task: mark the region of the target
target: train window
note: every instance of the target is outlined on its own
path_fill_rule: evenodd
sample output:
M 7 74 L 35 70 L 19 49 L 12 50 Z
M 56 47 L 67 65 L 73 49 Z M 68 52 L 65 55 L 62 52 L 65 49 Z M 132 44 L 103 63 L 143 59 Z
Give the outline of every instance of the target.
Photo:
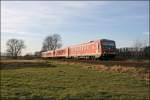
M 114 49 L 115 47 L 115 43 L 111 41 L 104 41 L 106 42 L 102 42 L 102 45 L 104 49 Z
M 115 43 L 113 42 L 109 42 L 107 41 L 106 43 L 106 41 L 101 44 L 109 46 L 115 46 Z

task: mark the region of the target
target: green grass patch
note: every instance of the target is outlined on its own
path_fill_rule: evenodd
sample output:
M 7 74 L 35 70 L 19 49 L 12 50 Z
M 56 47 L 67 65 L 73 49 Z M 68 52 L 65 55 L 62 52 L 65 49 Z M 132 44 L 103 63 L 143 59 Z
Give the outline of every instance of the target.
M 1 99 L 4 100 L 8 100 L 12 99 L 17 100 L 17 99 L 36 100 L 149 100 L 149 81 L 143 80 L 141 78 L 137 78 L 124 73 L 104 72 L 100 72 L 95 70 L 87 69 L 86 69 L 82 67 L 78 64 L 73 65 L 65 64 L 55 64 L 55 66 L 52 62 L 53 67 L 48 67 L 40 65 L 37 67 L 33 67 L 31 66 L 19 68 L 17 67 L 13 69 L 2 69 L 1 72 Z

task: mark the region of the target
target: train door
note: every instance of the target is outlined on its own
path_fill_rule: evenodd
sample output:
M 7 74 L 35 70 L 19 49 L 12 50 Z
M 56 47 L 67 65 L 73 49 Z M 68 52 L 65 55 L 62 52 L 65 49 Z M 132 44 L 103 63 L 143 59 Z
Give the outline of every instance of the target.
M 102 53 L 102 47 L 100 39 L 98 42 L 98 53 L 100 57 Z

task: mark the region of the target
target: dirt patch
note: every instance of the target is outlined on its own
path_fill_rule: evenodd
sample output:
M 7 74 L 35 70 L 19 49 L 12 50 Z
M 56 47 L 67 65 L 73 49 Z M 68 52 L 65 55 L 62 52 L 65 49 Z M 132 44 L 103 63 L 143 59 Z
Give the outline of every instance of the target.
M 56 66 L 46 62 L 47 61 L 40 61 L 26 60 L 13 60 L 9 61 L 1 61 L 1 63 L 0 64 L 1 64 L 0 68 L 3 69 L 14 69 L 23 68 L 34 67 L 38 68 L 41 67 L 39 68 L 44 67 L 56 67 Z
M 32 63 L 45 62 L 47 61 L 45 60 L 1 60 L 2 63 L 19 63 L 23 62 L 21 63 L 27 62 Z

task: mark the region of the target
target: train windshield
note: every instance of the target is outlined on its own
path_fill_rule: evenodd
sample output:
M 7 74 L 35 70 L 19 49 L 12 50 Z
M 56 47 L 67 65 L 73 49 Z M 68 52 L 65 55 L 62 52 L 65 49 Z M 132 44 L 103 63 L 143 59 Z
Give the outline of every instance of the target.
M 115 48 L 115 42 L 109 41 L 104 41 L 102 44 L 104 48 L 108 48 L 112 49 Z

